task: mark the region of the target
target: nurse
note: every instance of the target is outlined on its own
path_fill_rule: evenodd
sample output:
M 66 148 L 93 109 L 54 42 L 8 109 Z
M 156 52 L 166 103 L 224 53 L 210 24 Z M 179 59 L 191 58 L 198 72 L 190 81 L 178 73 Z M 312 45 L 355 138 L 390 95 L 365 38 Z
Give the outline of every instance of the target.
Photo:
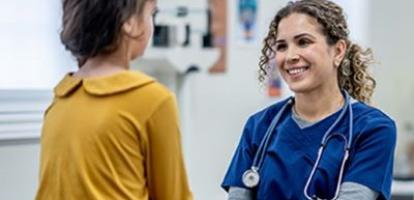
M 265 82 L 270 71 L 269 62 L 274 59 L 285 82 L 294 93 L 294 97 L 277 103 L 251 116 L 247 121 L 239 143 L 221 187 L 229 192 L 229 199 L 291 200 L 312 199 L 342 199 L 363 200 L 390 199 L 393 165 L 393 156 L 396 143 L 396 129 L 394 121 L 378 109 L 368 105 L 376 84 L 367 69 L 372 57 L 371 52 L 350 41 L 348 27 L 341 7 L 328 0 L 300 0 L 289 3 L 278 12 L 271 23 L 269 31 L 265 39 L 260 61 L 259 80 Z

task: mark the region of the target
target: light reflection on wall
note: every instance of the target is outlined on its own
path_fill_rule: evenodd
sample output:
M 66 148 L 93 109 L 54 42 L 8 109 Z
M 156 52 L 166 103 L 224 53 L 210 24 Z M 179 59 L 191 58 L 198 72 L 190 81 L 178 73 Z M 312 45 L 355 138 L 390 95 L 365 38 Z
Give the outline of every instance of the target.
M 60 74 L 64 73 L 71 64 L 70 57 L 64 50 L 59 41 L 60 21 L 60 1 L 48 0 L 17 0 L 13 1 L 0 1 L 0 43 L 0 89 L 45 88 L 52 88 L 60 78 Z

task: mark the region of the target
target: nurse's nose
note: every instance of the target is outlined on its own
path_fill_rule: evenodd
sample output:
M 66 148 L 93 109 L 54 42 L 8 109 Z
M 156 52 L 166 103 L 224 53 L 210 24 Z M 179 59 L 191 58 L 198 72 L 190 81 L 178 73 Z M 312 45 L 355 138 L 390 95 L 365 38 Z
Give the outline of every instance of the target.
M 294 48 L 289 48 L 287 52 L 287 61 L 290 65 L 291 64 L 295 63 L 299 61 L 300 57 L 297 52 Z

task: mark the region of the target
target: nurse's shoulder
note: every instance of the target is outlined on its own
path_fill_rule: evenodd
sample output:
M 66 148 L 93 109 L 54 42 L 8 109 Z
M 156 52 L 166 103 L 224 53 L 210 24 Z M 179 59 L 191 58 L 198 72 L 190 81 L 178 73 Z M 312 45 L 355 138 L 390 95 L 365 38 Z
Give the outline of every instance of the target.
M 357 102 L 352 105 L 354 117 L 354 121 L 355 125 L 364 125 L 365 122 L 366 123 L 375 123 L 373 124 L 365 124 L 366 125 L 385 124 L 395 124 L 394 120 L 388 115 L 384 112 L 378 108 L 371 106 L 361 102 Z
M 356 141 L 365 139 L 373 137 L 380 138 L 386 140 L 390 143 L 395 143 L 396 137 L 396 128 L 395 121 L 389 116 L 385 113 L 379 109 L 361 102 L 357 102 L 352 105 L 353 109 L 354 118 L 353 120 L 355 133 L 356 135 L 354 137 Z

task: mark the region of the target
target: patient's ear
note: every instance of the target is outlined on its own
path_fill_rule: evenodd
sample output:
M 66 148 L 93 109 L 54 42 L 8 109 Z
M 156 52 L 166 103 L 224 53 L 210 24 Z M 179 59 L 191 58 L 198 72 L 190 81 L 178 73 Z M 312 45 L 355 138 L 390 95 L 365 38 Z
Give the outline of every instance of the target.
M 122 32 L 129 37 L 133 38 L 137 38 L 144 33 L 142 29 L 140 29 L 140 21 L 139 19 L 136 15 L 132 15 L 122 26 Z

